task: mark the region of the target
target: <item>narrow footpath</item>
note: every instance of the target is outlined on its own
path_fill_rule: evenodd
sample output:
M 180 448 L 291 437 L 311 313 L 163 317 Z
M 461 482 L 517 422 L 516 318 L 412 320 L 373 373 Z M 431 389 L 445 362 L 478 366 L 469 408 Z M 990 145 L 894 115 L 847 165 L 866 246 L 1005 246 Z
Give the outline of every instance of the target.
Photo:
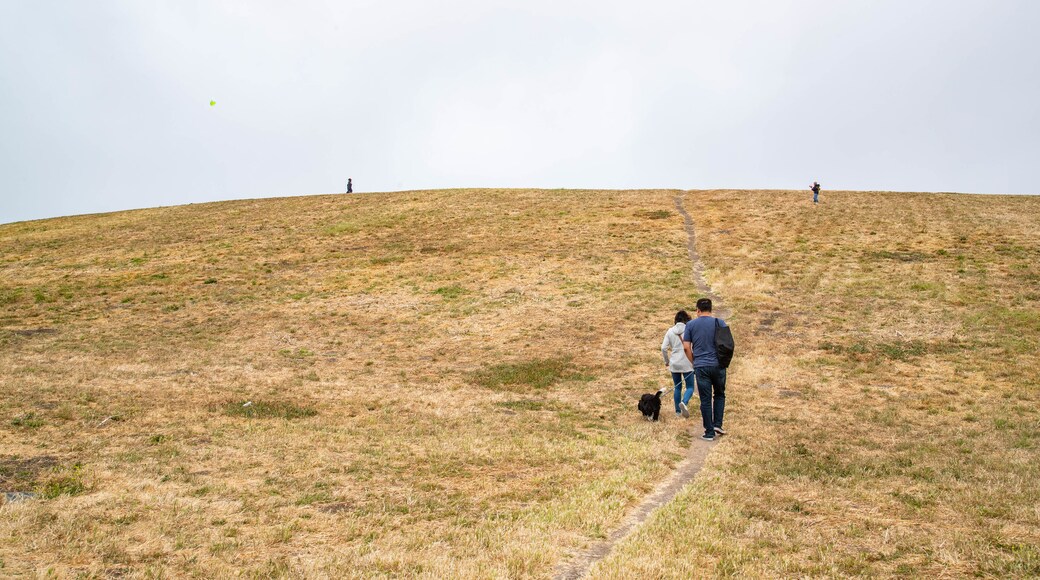
M 609 555 L 614 546 L 623 540 L 649 517 L 656 508 L 671 501 L 683 487 L 697 475 L 715 442 L 708 442 L 695 438 L 684 458 L 669 477 L 665 480 L 636 507 L 606 539 L 596 542 L 559 568 L 555 576 L 556 580 L 575 580 L 585 577 L 594 564 Z M 692 276 L 699 296 L 712 298 L 715 313 L 723 319 L 730 315 L 718 295 L 710 288 L 703 275 L 704 267 L 695 244 L 695 231 L 693 219 L 684 207 L 682 194 L 674 196 L 675 207 L 683 217 L 687 236 L 687 248 L 692 270 Z

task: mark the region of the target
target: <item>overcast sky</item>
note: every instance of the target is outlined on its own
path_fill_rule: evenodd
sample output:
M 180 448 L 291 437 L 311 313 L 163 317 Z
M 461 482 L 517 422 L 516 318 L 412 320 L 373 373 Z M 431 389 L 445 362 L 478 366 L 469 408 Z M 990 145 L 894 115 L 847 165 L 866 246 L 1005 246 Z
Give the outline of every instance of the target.
M 260 1 L 256 0 L 0 0 L 0 223 L 52 216 L 213 200 L 339 192 L 351 176 L 358 192 L 447 187 L 688 188 L 806 188 L 816 178 L 827 188 L 1040 194 L 1040 0 L 543 1 L 429 0 Z

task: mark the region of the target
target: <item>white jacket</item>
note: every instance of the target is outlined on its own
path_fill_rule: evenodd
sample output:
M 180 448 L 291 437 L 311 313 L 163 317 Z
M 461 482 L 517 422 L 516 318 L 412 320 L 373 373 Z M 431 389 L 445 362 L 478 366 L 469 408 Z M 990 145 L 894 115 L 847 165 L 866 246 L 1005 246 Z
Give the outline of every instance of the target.
M 684 373 L 693 371 L 693 365 L 687 357 L 683 347 L 682 338 L 685 328 L 685 323 L 677 323 L 666 332 L 661 347 L 662 355 L 665 362 L 669 367 L 669 372 Z

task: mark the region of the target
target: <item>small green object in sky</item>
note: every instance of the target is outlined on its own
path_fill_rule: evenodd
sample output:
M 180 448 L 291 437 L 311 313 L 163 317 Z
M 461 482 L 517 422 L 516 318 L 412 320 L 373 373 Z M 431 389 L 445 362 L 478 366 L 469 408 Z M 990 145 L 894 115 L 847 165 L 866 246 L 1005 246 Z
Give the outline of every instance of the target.
M 217 101 L 211 100 L 209 104 L 211 105 L 209 106 L 215 106 L 216 102 Z

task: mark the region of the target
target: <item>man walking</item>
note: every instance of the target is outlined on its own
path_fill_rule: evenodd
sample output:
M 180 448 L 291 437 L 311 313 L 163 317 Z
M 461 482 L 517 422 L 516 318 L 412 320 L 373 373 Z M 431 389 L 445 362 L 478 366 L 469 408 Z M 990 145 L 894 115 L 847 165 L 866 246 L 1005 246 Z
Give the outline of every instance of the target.
M 716 319 L 712 314 L 712 301 L 707 298 L 700 298 L 696 304 L 696 317 L 687 323 L 683 336 L 683 343 L 685 354 L 693 365 L 697 389 L 699 394 L 704 433 L 701 438 L 708 441 L 714 440 L 716 435 L 724 435 L 723 420 L 725 401 L 726 370 L 720 366 L 715 345 L 716 326 L 723 327 L 728 326 L 720 319 Z
M 821 188 L 818 182 L 814 181 L 813 186 L 810 188 L 813 193 L 813 200 L 814 204 L 818 204 L 818 198 Z
M 353 188 L 352 187 L 352 178 L 348 178 L 347 186 L 347 190 L 346 193 L 348 194 L 352 193 Z

